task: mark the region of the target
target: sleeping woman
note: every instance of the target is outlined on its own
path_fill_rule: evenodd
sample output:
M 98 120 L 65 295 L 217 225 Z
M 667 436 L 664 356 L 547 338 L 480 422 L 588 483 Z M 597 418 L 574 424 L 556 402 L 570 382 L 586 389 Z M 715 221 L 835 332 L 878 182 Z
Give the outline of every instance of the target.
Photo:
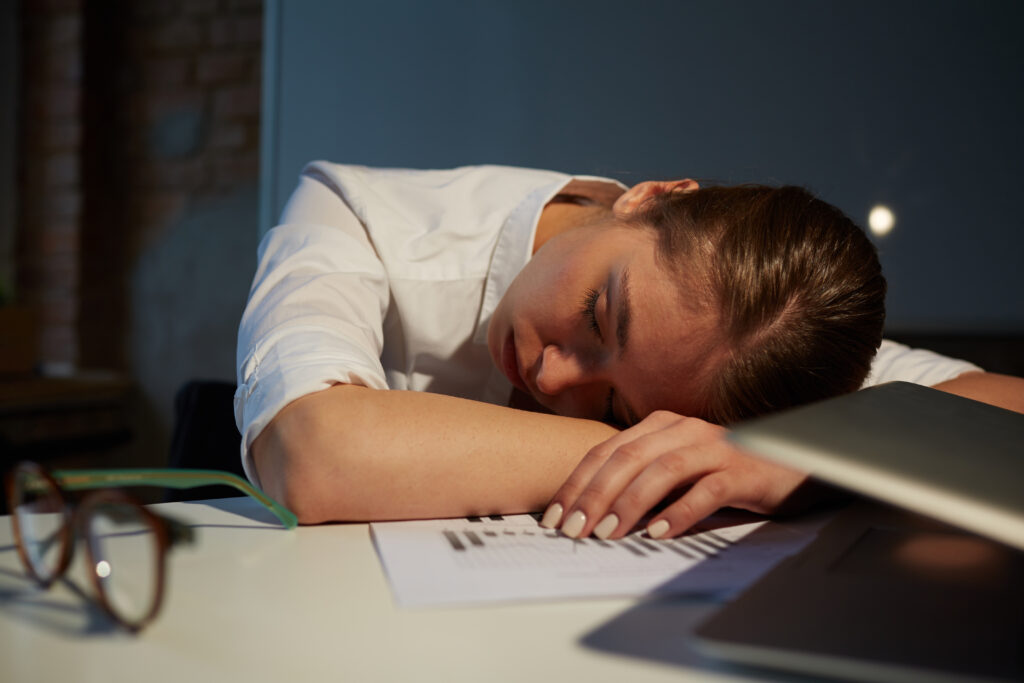
M 239 332 L 236 421 L 242 434 L 242 462 L 250 479 L 297 513 L 301 522 L 402 519 L 545 510 L 542 523 L 573 537 L 619 538 L 653 510 L 646 527 L 653 537 L 675 536 L 724 505 L 769 514 L 791 506 L 806 475 L 741 454 L 724 439 L 728 423 L 894 379 L 910 380 L 1024 412 L 1024 380 L 984 372 L 970 364 L 883 340 L 885 284 L 874 248 L 862 231 L 837 209 L 796 187 L 699 187 L 693 180 L 651 181 L 628 187 L 609 179 L 489 165 L 429 171 L 366 168 L 317 162 L 307 166 L 280 220 L 260 243 L 258 267 Z

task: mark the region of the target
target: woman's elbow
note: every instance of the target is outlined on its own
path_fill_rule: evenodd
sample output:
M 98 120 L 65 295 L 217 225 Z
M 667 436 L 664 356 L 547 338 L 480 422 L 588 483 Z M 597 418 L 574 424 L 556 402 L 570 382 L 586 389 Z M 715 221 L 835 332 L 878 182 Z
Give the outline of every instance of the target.
M 302 407 L 284 411 L 268 425 L 252 444 L 251 452 L 259 480 L 265 492 L 293 512 L 301 524 L 315 524 L 330 521 L 344 521 L 353 519 L 352 512 L 345 507 L 348 464 L 343 461 L 343 455 L 355 449 L 346 448 L 345 435 L 333 430 L 329 436 L 316 427 L 317 421 L 304 414 Z
M 312 524 L 324 521 L 320 518 L 319 505 L 308 493 L 310 489 L 306 483 L 309 468 L 297 454 L 301 449 L 286 442 L 278 432 L 276 424 L 272 423 L 259 435 L 250 448 L 258 478 L 263 489 L 266 493 L 295 514 L 300 524 Z

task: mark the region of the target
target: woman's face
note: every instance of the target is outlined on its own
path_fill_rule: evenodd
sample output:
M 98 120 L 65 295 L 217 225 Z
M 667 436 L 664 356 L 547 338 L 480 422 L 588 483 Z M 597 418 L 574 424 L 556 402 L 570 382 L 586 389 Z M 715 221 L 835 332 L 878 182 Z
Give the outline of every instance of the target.
M 565 231 L 546 242 L 517 276 L 496 309 L 488 329 L 488 345 L 492 359 L 514 385 L 557 414 L 631 425 L 658 408 L 692 415 L 711 362 L 716 319 L 684 296 L 670 272 L 656 260 L 656 237 L 652 230 L 630 227 L 611 219 Z

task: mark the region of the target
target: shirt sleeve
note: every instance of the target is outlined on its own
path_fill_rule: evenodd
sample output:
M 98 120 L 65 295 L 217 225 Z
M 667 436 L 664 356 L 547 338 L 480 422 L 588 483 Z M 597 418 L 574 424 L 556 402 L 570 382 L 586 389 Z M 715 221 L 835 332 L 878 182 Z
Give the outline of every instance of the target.
M 979 367 L 966 361 L 950 358 L 925 349 L 916 349 L 888 340 L 883 340 L 873 361 L 869 375 L 862 386 L 866 387 L 891 381 L 905 381 L 930 386 L 955 378 L 963 373 L 983 371 Z
M 343 382 L 381 389 L 388 388 L 381 360 L 383 321 L 390 295 L 387 274 L 363 226 L 336 191 L 314 174 L 304 174 L 284 210 L 280 224 L 265 235 L 259 247 L 257 270 L 240 326 L 237 351 L 237 388 L 234 400 L 235 419 L 242 436 L 242 463 L 248 478 L 259 486 L 249 450 L 252 442 L 282 408 L 298 398 Z

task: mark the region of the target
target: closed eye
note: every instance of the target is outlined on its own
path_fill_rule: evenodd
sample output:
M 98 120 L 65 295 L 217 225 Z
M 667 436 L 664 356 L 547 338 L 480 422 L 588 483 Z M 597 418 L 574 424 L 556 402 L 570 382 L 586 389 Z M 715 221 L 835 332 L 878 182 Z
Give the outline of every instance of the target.
M 598 290 L 592 288 L 588 289 L 582 302 L 582 307 L 581 314 L 587 323 L 589 328 L 598 338 L 603 343 L 603 336 L 597 320 L 596 311 L 596 307 L 600 294 Z

